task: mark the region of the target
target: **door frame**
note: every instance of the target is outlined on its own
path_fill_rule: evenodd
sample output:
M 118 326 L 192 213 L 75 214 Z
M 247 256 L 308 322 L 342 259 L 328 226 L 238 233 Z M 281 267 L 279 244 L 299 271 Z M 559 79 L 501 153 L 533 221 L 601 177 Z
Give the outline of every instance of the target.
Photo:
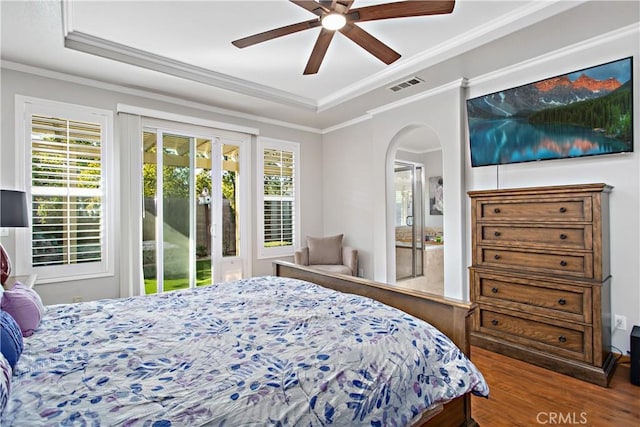
M 251 135 L 238 132 L 147 117 L 142 117 L 140 129 L 140 150 L 143 151 L 142 136 L 145 131 L 158 132 L 183 135 L 187 137 L 210 139 L 212 144 L 212 197 L 220 201 L 222 196 L 221 184 L 222 162 L 222 147 L 226 144 L 239 146 L 239 172 L 236 183 L 236 199 L 239 225 L 238 230 L 240 234 L 238 252 L 240 256 L 228 257 L 222 257 L 222 212 L 217 213 L 219 217 L 210 209 L 210 223 L 212 228 L 211 241 L 212 284 L 218 284 L 225 276 L 224 272 L 232 267 L 237 269 L 239 263 L 242 278 L 252 276 L 252 267 L 250 250 L 252 241 L 250 230 L 251 215 L 250 211 L 251 173 L 251 151 L 250 147 Z M 137 171 L 133 171 L 138 177 L 137 184 L 140 189 L 143 185 L 142 168 L 144 162 L 141 154 Z M 141 271 L 139 288 L 140 294 L 145 295 L 144 278 Z M 193 264 L 195 254 L 189 254 L 190 264 Z M 190 288 L 195 286 L 195 280 L 190 280 Z M 195 166 L 195 157 L 191 156 L 191 164 Z M 219 181 L 214 183 L 213 176 L 219 177 Z M 190 195 L 190 199 L 195 199 L 195 195 Z M 194 228 L 196 224 L 190 224 L 190 228 Z M 194 252 L 192 247 L 189 252 Z M 190 181 L 194 179 L 191 175 Z M 190 271 L 190 276 L 194 273 Z

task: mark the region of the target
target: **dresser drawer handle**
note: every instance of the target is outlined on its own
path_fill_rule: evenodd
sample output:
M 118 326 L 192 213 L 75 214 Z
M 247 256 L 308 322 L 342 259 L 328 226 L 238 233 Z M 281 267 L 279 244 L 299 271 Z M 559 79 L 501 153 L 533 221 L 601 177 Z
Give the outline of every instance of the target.
M 564 267 L 565 266 L 567 266 L 567 262 L 563 260 L 561 262 L 560 260 L 560 265 Z
M 493 293 L 498 293 L 498 288 L 494 287 L 491 289 L 492 294 Z
M 498 325 L 499 321 L 498 323 L 498 320 L 494 319 L 491 321 L 491 324 L 495 326 Z
M 499 259 L 502 257 L 498 254 L 495 254 L 494 257 L 494 259 L 498 260 Z
M 564 213 L 568 210 L 564 207 L 560 207 L 559 212 Z
M 501 212 L 500 208 L 494 208 L 494 213 L 498 214 L 499 213 Z
M 497 231 L 495 231 L 494 234 L 494 236 L 499 237 L 501 234 L 501 232 Z
M 567 239 L 568 236 L 565 234 L 560 234 L 560 239 L 563 240 Z
M 559 336 L 558 340 L 560 341 L 558 342 L 564 343 L 568 340 L 567 339 L 565 336 L 561 335 L 562 336 Z
M 558 304 L 563 306 L 566 305 L 566 300 L 564 298 L 561 298 L 558 300 Z

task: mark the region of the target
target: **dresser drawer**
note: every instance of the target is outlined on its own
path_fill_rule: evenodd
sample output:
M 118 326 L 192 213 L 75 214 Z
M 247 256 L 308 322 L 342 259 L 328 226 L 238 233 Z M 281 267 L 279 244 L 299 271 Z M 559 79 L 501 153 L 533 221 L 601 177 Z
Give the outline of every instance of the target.
M 478 232 L 477 240 L 477 244 L 492 244 L 525 245 L 529 247 L 548 247 L 587 250 L 592 249 L 592 234 L 593 230 L 591 225 L 566 225 L 561 226 L 549 225 L 523 225 L 479 224 L 477 228 Z
M 481 308 L 479 315 L 479 327 L 481 332 L 496 336 L 534 348 L 577 360 L 591 362 L 592 356 L 590 351 L 591 341 L 590 337 L 592 329 L 585 326 L 568 323 L 562 327 L 558 322 L 548 323 L 543 319 L 532 316 L 522 316 L 515 312 L 501 311 Z
M 535 279 L 528 279 L 474 271 L 472 276 L 473 283 L 472 287 L 477 294 L 473 296 L 475 301 L 517 310 L 524 312 L 584 323 L 591 323 L 591 288 L 564 284 Z
M 588 222 L 592 220 L 592 201 L 591 197 L 568 197 L 555 199 L 551 198 L 535 200 L 537 199 L 504 198 L 500 200 L 478 200 L 476 207 L 477 220 L 499 221 L 504 220 L 514 220 L 534 222 L 555 221 L 584 221 Z
M 546 251 L 545 252 L 533 250 L 515 248 L 509 249 L 505 249 L 481 246 L 477 246 L 477 259 L 478 265 L 538 272 L 554 275 L 567 276 L 586 278 L 593 278 L 593 257 L 592 253 L 569 253 Z

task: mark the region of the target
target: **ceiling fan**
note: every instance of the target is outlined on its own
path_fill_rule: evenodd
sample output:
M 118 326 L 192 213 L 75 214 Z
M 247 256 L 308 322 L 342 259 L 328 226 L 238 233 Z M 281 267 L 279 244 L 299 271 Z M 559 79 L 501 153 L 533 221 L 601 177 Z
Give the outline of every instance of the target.
M 301 31 L 321 26 L 322 27 L 303 74 L 307 75 L 317 73 L 331 41 L 336 31 L 338 31 L 386 64 L 391 64 L 402 56 L 356 24 L 360 22 L 395 18 L 444 14 L 452 13 L 455 4 L 454 0 L 403 1 L 362 7 L 351 9 L 354 0 L 309 0 L 303 1 L 289 0 L 293 3 L 315 14 L 317 18 L 278 28 L 239 39 L 232 42 L 237 48 L 242 48 Z

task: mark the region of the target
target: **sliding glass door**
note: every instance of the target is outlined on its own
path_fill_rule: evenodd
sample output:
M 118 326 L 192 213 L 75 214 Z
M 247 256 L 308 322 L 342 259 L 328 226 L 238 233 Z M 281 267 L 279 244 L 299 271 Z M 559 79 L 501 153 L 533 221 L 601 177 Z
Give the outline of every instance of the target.
M 146 126 L 143 132 L 143 159 L 142 172 L 143 192 L 142 247 L 144 290 L 145 294 L 209 285 L 224 280 L 243 277 L 247 256 L 243 251 L 242 234 L 244 217 L 240 186 L 242 182 L 240 174 L 242 142 L 218 136 L 213 133 L 207 135 Z

